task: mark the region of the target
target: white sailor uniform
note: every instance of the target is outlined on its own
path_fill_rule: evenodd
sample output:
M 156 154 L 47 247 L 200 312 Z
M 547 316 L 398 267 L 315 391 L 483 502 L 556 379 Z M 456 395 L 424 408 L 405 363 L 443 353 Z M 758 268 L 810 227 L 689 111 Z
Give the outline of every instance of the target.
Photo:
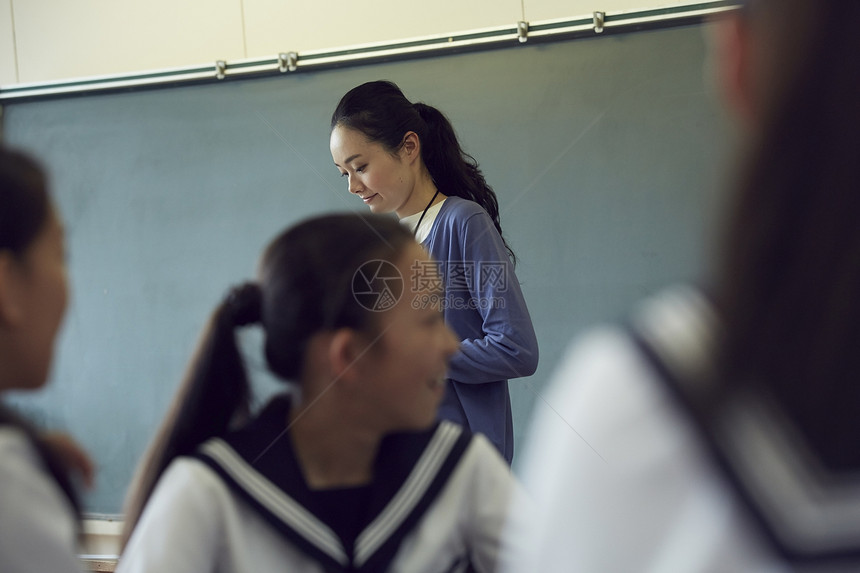
M 78 572 L 82 570 L 77 556 L 79 526 L 74 508 L 47 471 L 43 462 L 27 435 L 20 429 L 11 425 L 0 425 L 0 570 L 4 573 L 20 573 L 36 571 L 65 572 Z
M 494 571 L 499 553 L 500 537 L 515 482 L 503 459 L 483 436 L 470 434 L 457 425 L 442 421 L 426 432 L 393 435 L 382 440 L 373 485 L 353 491 L 325 492 L 310 490 L 304 482 L 284 426 L 290 403 L 279 397 L 250 425 L 221 439 L 210 439 L 195 456 L 176 459 L 162 476 L 130 540 L 117 571 L 122 573 L 157 572 L 190 572 L 257 573 L 261 571 L 334 572 L 392 571 L 415 572 Z M 331 498 L 350 500 L 340 518 L 332 511 Z
M 665 291 L 642 305 L 625 327 L 604 327 L 591 331 L 573 345 L 543 399 L 551 406 L 537 416 L 524 457 L 523 485 L 534 497 L 535 509 L 525 526 L 514 530 L 524 549 L 513 561 L 508 573 L 590 571 L 605 573 L 715 573 L 860 572 L 860 473 L 837 475 L 817 468 L 778 411 L 752 392 L 735 391 L 719 394 L 713 378 L 716 335 L 720 326 L 713 304 L 697 289 L 683 286 Z

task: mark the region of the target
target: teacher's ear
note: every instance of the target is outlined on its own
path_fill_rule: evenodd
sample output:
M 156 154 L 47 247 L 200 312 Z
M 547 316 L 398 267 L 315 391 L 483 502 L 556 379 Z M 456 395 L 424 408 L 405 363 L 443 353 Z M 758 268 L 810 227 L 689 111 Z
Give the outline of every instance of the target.
M 400 149 L 401 158 L 409 164 L 411 164 L 421 157 L 421 142 L 419 136 L 413 131 L 407 131 L 403 138 Z

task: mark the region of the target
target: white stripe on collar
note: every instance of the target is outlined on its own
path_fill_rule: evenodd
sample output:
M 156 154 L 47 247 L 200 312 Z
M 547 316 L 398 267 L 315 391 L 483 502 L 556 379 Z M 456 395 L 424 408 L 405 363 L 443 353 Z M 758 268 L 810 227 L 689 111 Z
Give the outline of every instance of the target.
M 411 512 L 424 495 L 462 432 L 462 427 L 443 420 L 405 482 L 379 515 L 361 533 L 356 540 L 355 553 L 355 565 L 362 566 L 373 554 L 393 533 L 396 529 Z
M 349 562 L 346 553 L 338 536 L 324 523 L 252 467 L 221 439 L 216 438 L 208 441 L 201 447 L 201 451 L 218 463 L 247 492 L 277 517 L 301 534 L 308 540 L 339 563 L 345 566 Z
M 340 538 L 323 522 L 253 467 L 222 439 L 212 438 L 201 447 L 201 452 L 221 467 L 239 486 L 276 517 L 339 564 L 346 566 L 349 560 Z M 461 426 L 442 420 L 406 479 L 378 516 L 363 530 L 356 540 L 355 547 L 354 564 L 360 568 L 385 544 L 409 516 L 424 497 L 463 432 Z

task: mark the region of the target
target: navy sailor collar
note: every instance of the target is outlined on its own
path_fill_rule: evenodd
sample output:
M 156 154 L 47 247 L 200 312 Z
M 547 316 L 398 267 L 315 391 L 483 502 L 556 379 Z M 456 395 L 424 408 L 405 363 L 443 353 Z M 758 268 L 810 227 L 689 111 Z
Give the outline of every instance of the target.
M 345 547 L 339 536 L 315 514 L 313 496 L 305 482 L 292 448 L 291 440 L 284 429 L 290 403 L 285 397 L 277 397 L 268 404 L 261 414 L 246 426 L 221 438 L 213 438 L 204 443 L 194 456 L 212 468 L 232 491 L 249 503 L 273 526 L 307 555 L 320 563 L 327 572 L 364 571 L 385 571 L 394 558 L 401 543 L 412 530 L 442 490 L 470 442 L 472 436 L 459 426 L 442 420 L 427 431 L 392 435 L 383 439 L 376 462 L 376 478 L 370 488 L 368 520 L 352 547 Z
M 820 465 L 773 402 L 748 390 L 719 395 L 713 383 L 713 353 L 719 323 L 707 296 L 693 288 L 681 287 L 662 294 L 633 317 L 626 329 L 638 349 L 693 424 L 716 464 L 777 553 L 797 570 L 857 571 L 860 566 L 860 476 L 856 473 L 835 475 Z

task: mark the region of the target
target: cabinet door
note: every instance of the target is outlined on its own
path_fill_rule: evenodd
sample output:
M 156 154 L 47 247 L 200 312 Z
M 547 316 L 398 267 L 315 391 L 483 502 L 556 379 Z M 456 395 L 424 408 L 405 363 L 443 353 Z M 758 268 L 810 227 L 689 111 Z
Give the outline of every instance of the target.
M 376 0 L 369 2 L 285 0 L 244 0 L 245 19 L 249 57 L 261 57 L 282 52 L 316 50 L 405 39 L 499 26 L 515 26 L 522 17 L 522 0 L 438 0 L 427 3 L 405 2 L 401 0 Z
M 524 0 L 525 19 L 532 22 L 546 20 L 564 18 L 575 18 L 589 15 L 598 10 L 604 12 L 619 12 L 645 10 L 656 8 L 661 8 L 694 3 L 690 0 L 601 0 L 597 4 L 592 0 Z
M 123 73 L 204 64 L 219 59 L 239 59 L 244 57 L 241 0 L 74 0 L 27 0 L 14 5 L 15 35 L 17 41 L 18 81 L 24 83 L 97 75 Z
M 12 17 L 12 11 L 11 0 L 0 0 L 0 86 L 17 83 L 17 78 L 15 56 L 15 50 Z

